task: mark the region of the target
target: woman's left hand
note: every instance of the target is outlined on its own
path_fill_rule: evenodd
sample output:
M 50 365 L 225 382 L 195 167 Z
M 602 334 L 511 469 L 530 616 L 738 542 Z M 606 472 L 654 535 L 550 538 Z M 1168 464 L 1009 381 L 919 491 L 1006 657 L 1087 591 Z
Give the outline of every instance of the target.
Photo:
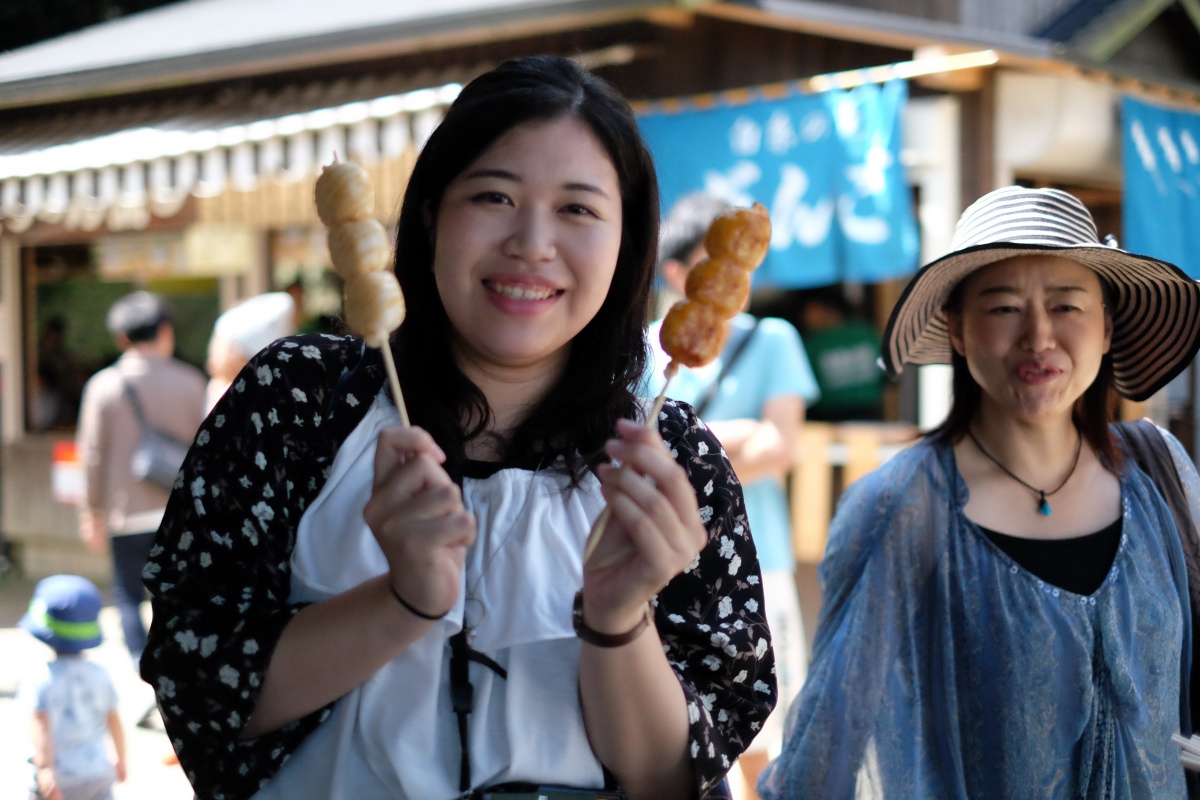
M 587 623 L 597 630 L 615 633 L 631 628 L 643 614 L 646 602 L 692 562 L 709 538 L 700 518 L 695 493 L 684 471 L 675 461 L 655 428 L 623 419 L 618 422 L 618 437 L 606 443 L 606 452 L 621 465 L 603 464 L 598 469 L 603 493 L 612 514 L 591 559 L 585 564 L 583 593 Z

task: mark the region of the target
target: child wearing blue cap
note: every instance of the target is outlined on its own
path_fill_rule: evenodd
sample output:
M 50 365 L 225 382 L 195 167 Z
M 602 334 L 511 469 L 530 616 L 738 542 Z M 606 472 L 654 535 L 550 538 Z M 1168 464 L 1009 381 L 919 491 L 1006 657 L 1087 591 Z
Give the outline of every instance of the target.
M 27 612 L 18 625 L 55 650 L 57 656 L 31 679 L 23 682 L 17 697 L 33 709 L 33 783 L 30 800 L 111 800 L 113 783 L 125 779 L 125 735 L 117 711 L 117 697 L 111 678 L 102 666 L 83 657 L 83 651 L 98 646 L 102 639 L 98 616 L 102 604 L 99 591 L 91 581 L 77 575 L 57 575 L 39 581 Z M 111 736 L 116 756 L 115 764 L 109 759 L 105 736 Z

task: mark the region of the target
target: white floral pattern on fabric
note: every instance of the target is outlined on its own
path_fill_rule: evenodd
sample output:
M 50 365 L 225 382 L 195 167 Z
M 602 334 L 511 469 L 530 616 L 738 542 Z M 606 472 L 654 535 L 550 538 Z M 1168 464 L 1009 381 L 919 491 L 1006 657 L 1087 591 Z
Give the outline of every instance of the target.
M 330 715 L 328 707 L 253 740 L 240 740 L 280 634 L 301 606 L 289 605 L 290 557 L 299 520 L 326 481 L 336 451 L 369 408 L 359 399 L 379 393 L 385 378 L 378 353 L 364 353 L 361 340 L 316 334 L 280 339 L 252 360 L 200 428 L 204 446 L 192 448 L 178 481 L 144 575 L 154 606 L 153 624 L 141 674 L 157 691 L 168 733 L 199 799 L 247 799 L 269 780 L 308 735 Z M 718 443 L 687 404 L 668 402 L 659 417 L 660 433 L 703 501 L 702 514 L 711 542 L 655 599 L 655 623 L 689 706 L 689 745 L 701 797 L 728 798 L 723 776 L 775 704 L 774 659 L 764 618 L 758 567 L 739 485 Z

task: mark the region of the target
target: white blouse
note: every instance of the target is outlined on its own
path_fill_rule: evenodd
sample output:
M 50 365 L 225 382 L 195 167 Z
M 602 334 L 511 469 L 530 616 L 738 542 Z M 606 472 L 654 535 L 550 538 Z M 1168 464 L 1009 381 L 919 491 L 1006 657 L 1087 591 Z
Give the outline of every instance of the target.
M 336 702 L 329 717 L 254 797 L 258 800 L 376 800 L 448 800 L 459 796 L 460 745 L 457 719 L 450 706 L 448 639 L 466 624 L 474 628 L 473 646 L 508 670 L 505 680 L 481 664 L 470 664 L 475 706 L 468 719 L 473 788 L 514 781 L 602 788 L 602 768 L 588 744 L 577 689 L 580 645 L 571 628 L 572 597 L 582 584 L 582 552 L 590 526 L 604 505 L 595 476 L 589 473 L 575 491 L 566 492 L 568 477 L 551 471 L 505 468 L 484 479 L 464 479 L 464 504 L 476 516 L 478 537 L 467 555 L 460 598 L 449 614 L 376 674 Z M 301 520 L 292 559 L 291 602 L 316 602 L 347 590 L 388 570 L 386 559 L 361 515 L 371 491 L 376 440 L 381 429 L 399 423 L 395 408 L 381 394 L 338 452 L 327 483 Z

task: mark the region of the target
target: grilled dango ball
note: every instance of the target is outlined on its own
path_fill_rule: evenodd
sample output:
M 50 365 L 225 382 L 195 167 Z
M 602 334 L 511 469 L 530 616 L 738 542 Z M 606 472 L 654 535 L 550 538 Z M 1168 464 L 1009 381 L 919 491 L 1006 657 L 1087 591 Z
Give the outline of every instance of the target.
M 688 272 L 685 287 L 685 294 L 688 299 L 713 307 L 722 318 L 729 319 L 735 316 L 745 305 L 749 297 L 751 285 L 751 272 L 736 262 L 723 257 L 705 259 Z
M 344 281 L 344 312 L 348 325 L 363 337 L 369 346 L 380 348 L 385 345 L 389 336 L 403 321 L 406 310 L 403 295 L 396 276 L 390 270 L 391 248 L 384 226 L 371 216 L 374 208 L 374 192 L 366 170 L 352 162 L 337 161 L 323 169 L 316 182 L 315 201 L 319 218 L 328 228 L 327 241 L 333 268 Z
M 770 243 L 771 227 L 767 210 L 758 202 L 751 208 L 731 208 L 716 217 L 710 225 L 704 241 L 705 248 L 710 258 L 727 258 L 736 262 L 749 271 L 757 268 L 766 256 Z
M 688 367 L 698 367 L 709 363 L 721 353 L 727 334 L 726 320 L 713 307 L 705 303 L 689 300 L 676 303 L 668 311 L 663 320 L 660 330 L 660 344 L 672 360 Z

